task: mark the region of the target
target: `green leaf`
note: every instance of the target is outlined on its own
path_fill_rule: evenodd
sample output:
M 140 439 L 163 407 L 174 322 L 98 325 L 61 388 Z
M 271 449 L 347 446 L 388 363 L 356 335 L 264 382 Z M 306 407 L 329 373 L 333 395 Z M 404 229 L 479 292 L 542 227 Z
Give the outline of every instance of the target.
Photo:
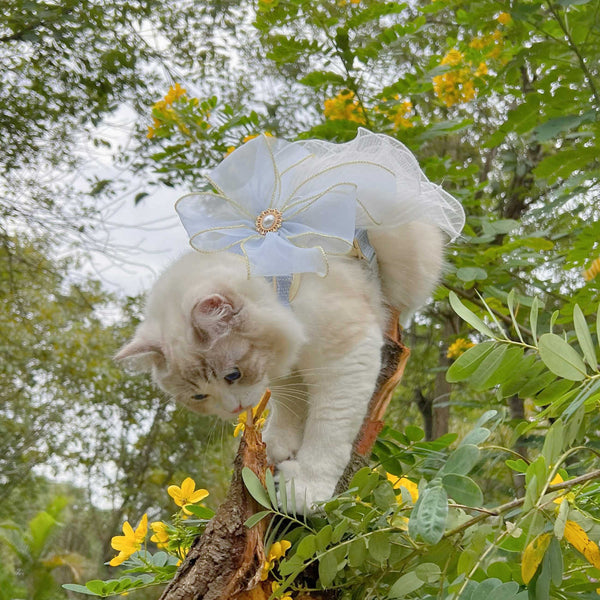
M 460 445 L 478 445 L 485 441 L 489 437 L 491 433 L 489 429 L 482 427 L 477 427 L 471 431 L 461 440 Z
M 512 374 L 523 359 L 524 351 L 522 347 L 515 346 L 501 345 L 493 350 L 489 355 L 487 355 L 480 365 L 469 379 L 469 383 L 476 391 L 483 391 L 499 384 L 506 379 Z
M 461 446 L 460 446 L 451 454 L 446 462 L 440 470 L 439 475 L 452 474 L 464 475 L 468 474 L 478 461 L 481 452 L 477 446 L 470 444 L 466 444 Z
M 452 290 L 449 295 L 449 301 L 454 311 L 465 321 L 478 331 L 489 337 L 496 339 L 497 336 L 494 333 L 480 318 L 463 304 Z
M 520 340 L 520 341 L 524 343 L 518 323 L 516 317 L 514 308 L 515 296 L 515 292 L 514 287 L 509 293 L 507 297 L 507 304 L 513 325 L 514 328 Z
M 549 563 L 549 567 L 552 583 L 559 589 L 562 582 L 563 568 L 563 560 L 562 553 L 559 541 L 554 536 L 547 551 Z
M 425 437 L 425 433 L 422 428 L 411 425 L 408 425 L 405 430 L 405 433 L 409 440 L 412 441 L 417 442 L 421 440 Z
M 316 543 L 314 534 L 309 534 L 302 539 L 298 545 L 297 549 L 295 554 L 304 560 L 310 558 L 315 554 L 316 548 Z
M 388 532 L 375 532 L 368 538 L 368 551 L 375 561 L 379 563 L 384 563 L 388 558 L 390 554 L 391 548 Z
M 545 438 L 542 450 L 542 456 L 544 457 L 546 465 L 550 466 L 555 464 L 556 461 L 561 454 L 563 447 L 564 441 L 563 422 L 559 419 L 554 422 L 548 431 Z
M 441 483 L 432 483 L 423 492 L 420 505 L 417 524 L 419 533 L 422 539 L 427 543 L 433 545 L 440 541 L 444 533 L 448 511 L 448 499 L 446 491 Z
M 586 376 L 586 370 L 584 362 L 576 351 L 558 335 L 551 333 L 547 333 L 540 337 L 538 345 L 541 359 L 550 371 L 563 378 L 575 381 L 583 380 Z
M 324 589 L 331 585 L 334 580 L 337 573 L 338 562 L 333 552 L 328 552 L 319 559 L 318 571 L 321 585 Z
M 273 508 L 268 495 L 260 480 L 254 472 L 248 467 L 244 467 L 242 470 L 242 477 L 247 490 L 258 503 L 267 508 Z
M 478 267 L 464 267 L 458 269 L 456 273 L 457 278 L 463 281 L 468 282 L 476 280 L 485 280 L 488 276 L 487 272 L 483 269 Z
M 366 544 L 363 538 L 357 538 L 350 543 L 348 554 L 348 564 L 353 568 L 359 568 L 364 562 L 368 556 Z
M 247 519 L 244 524 L 249 529 L 255 526 L 259 522 L 263 519 L 270 514 L 272 514 L 271 511 L 261 511 L 256 513 Z
M 569 503 L 566 499 L 561 502 L 559 506 L 559 510 L 554 524 L 554 534 L 555 538 L 559 541 L 563 539 L 566 524 L 569 514 Z
M 108 583 L 101 580 L 92 580 L 87 582 L 86 583 L 86 588 L 91 592 L 96 595 L 104 595 L 106 583 Z
M 520 473 L 524 473 L 527 471 L 529 464 L 523 459 L 520 458 L 516 460 L 512 459 L 507 459 L 505 462 L 506 465 L 513 470 Z
M 190 512 L 197 517 L 201 519 L 210 520 L 215 514 L 213 510 L 207 507 L 202 506 L 190 505 L 186 505 L 186 509 Z
M 403 598 L 422 587 L 424 583 L 413 570 L 401 576 L 392 586 L 386 597 L 393 599 Z
M 491 341 L 487 341 L 476 345 L 469 349 L 458 358 L 449 368 L 446 374 L 446 380 L 450 383 L 459 382 L 469 378 L 475 371 L 481 363 L 497 344 Z
M 319 551 L 324 551 L 327 547 L 331 541 L 333 532 L 332 526 L 329 523 L 316 533 L 316 544 Z
M 463 475 L 451 474 L 443 475 L 442 481 L 449 497 L 459 504 L 476 507 L 483 505 L 483 495 L 478 485 L 470 478 Z
M 573 311 L 574 325 L 579 344 L 584 355 L 585 359 L 588 364 L 594 371 L 598 371 L 598 368 L 595 349 L 584 314 L 578 304 L 576 304 Z
M 82 585 L 74 584 L 63 584 L 62 587 L 67 590 L 76 592 L 88 595 L 98 596 L 102 595 L 92 591 L 86 587 Z
M 271 503 L 274 507 L 278 506 L 276 489 L 274 479 L 271 470 L 267 468 L 265 472 L 265 483 L 266 487 Z M 285 487 L 284 485 L 281 487 Z

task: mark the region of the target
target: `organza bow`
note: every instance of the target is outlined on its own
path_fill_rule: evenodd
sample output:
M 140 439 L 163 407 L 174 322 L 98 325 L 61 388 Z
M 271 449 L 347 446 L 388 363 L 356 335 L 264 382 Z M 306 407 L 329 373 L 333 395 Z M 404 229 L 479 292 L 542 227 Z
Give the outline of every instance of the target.
M 236 150 L 214 169 L 207 178 L 217 192 L 192 193 L 181 198 L 175 206 L 196 250 L 207 253 L 230 251 L 245 256 L 249 275 L 280 276 L 309 272 L 325 275 L 328 269 L 327 255 L 346 255 L 352 248 L 356 228 L 386 227 L 424 219 L 437 225 L 453 239 L 460 231 L 464 222 L 462 207 L 454 198 L 427 180 L 411 152 L 395 139 L 360 129 L 356 138 L 344 145 L 312 140 L 291 143 L 262 135 L 248 142 Z

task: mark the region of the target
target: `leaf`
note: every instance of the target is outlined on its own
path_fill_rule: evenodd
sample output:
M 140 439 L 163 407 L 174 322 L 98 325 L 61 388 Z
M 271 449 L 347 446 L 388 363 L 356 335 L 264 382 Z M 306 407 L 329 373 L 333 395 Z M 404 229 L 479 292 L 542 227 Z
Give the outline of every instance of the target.
M 569 501 L 562 501 L 559 506 L 558 514 L 557 515 L 554 526 L 554 534 L 555 538 L 559 541 L 563 539 L 564 535 L 565 528 L 569 513 Z
M 86 587 L 82 585 L 74 584 L 63 584 L 62 587 L 67 590 L 76 592 L 88 595 L 99 596 L 99 594 L 90 590 Z
M 268 515 L 271 514 L 271 511 L 261 511 L 256 513 L 247 519 L 244 524 L 249 529 L 253 527 Z
M 559 541 L 554 536 L 547 551 L 549 563 L 549 569 L 552 582 L 557 588 L 561 585 L 564 566 L 562 553 Z
M 530 326 L 531 329 L 534 345 L 537 341 L 537 327 L 539 308 L 539 301 L 537 295 L 533 300 L 530 309 L 530 318 L 529 316 Z
M 580 525 L 571 520 L 567 520 L 565 525 L 564 534 L 564 538 L 577 550 L 585 557 L 588 562 L 600 570 L 600 550 L 597 544 L 590 540 L 586 533 Z
M 271 470 L 267 468 L 265 472 L 265 484 L 272 506 L 276 507 L 278 506 L 276 489 L 274 479 Z M 283 484 L 282 487 L 286 487 Z
M 464 475 L 468 474 L 478 461 L 481 452 L 477 446 L 470 444 L 466 444 L 461 446 L 460 446 L 451 454 L 446 462 L 440 470 L 439 475 L 452 474 Z
M 515 293 L 514 287 L 509 293 L 507 297 L 507 304 L 513 325 L 514 328 L 520 340 L 520 341 L 524 343 L 518 323 L 516 317 L 514 309 Z
M 463 304 L 452 290 L 449 295 L 449 301 L 454 311 L 465 321 L 478 331 L 496 340 L 496 336 L 490 328 L 474 313 Z
M 215 514 L 213 510 L 207 507 L 202 506 L 190 505 L 186 505 L 186 510 L 187 510 L 198 518 L 207 520 L 211 519 Z
M 392 586 L 386 597 L 394 599 L 402 598 L 422 587 L 424 583 L 413 570 L 401 576 Z
M 331 541 L 333 531 L 332 526 L 328 524 L 318 531 L 315 539 L 317 547 L 320 551 L 324 551 L 327 547 Z
M 512 459 L 507 459 L 505 462 L 506 465 L 513 470 L 520 473 L 524 473 L 527 471 L 529 464 L 523 459 L 520 458 L 516 460 Z
M 273 508 L 268 495 L 259 478 L 249 467 L 244 467 L 242 470 L 242 477 L 247 490 L 258 503 L 267 508 Z
M 458 269 L 456 273 L 457 278 L 463 281 L 468 282 L 476 280 L 483 280 L 487 279 L 488 275 L 484 269 L 477 267 L 464 267 Z
M 469 349 L 458 358 L 449 368 L 446 374 L 446 380 L 450 383 L 458 382 L 467 379 L 474 372 L 484 359 L 492 350 L 497 344 L 491 341 L 487 341 L 476 345 Z
M 487 356 L 469 380 L 470 385 L 477 391 L 482 391 L 498 385 L 511 376 L 523 360 L 524 351 L 523 347 L 502 345 L 504 352 L 500 352 L 495 349 Z
M 477 427 L 469 432 L 465 437 L 461 440 L 460 445 L 478 445 L 485 441 L 489 437 L 491 433 L 489 429 L 482 427 Z
M 415 572 L 422 581 L 426 583 L 433 583 L 439 580 L 441 575 L 441 569 L 437 564 L 433 563 L 421 563 L 415 567 Z
M 353 568 L 359 568 L 363 564 L 366 559 L 368 555 L 366 544 L 363 538 L 357 538 L 350 543 L 348 554 L 348 564 Z
M 573 311 L 573 316 L 575 329 L 579 344 L 584 355 L 585 359 L 588 364 L 594 371 L 598 371 L 598 368 L 595 349 L 584 314 L 578 304 L 576 304 Z
M 446 521 L 448 513 L 448 499 L 446 491 L 440 483 L 434 484 L 430 484 L 424 491 L 420 498 L 420 505 L 417 524 L 419 534 L 425 542 L 432 545 L 438 543 L 442 538 L 445 528 Z
M 586 376 L 586 369 L 582 359 L 574 349 L 558 335 L 551 333 L 546 333 L 540 337 L 538 344 L 541 359 L 550 371 L 559 376 L 569 380 L 578 381 L 583 380 Z
M 477 507 L 483 505 L 483 495 L 478 485 L 470 478 L 463 475 L 459 475 L 451 473 L 443 476 L 442 481 L 449 497 L 458 503 L 463 505 Z
M 529 543 L 522 555 L 521 572 L 523 580 L 526 584 L 532 579 L 536 572 L 552 539 L 552 533 L 545 533 L 538 536 Z
M 384 563 L 389 557 L 391 549 L 389 538 L 389 534 L 386 532 L 375 532 L 368 538 L 368 550 L 373 559 L 379 563 Z
M 542 456 L 544 457 L 546 465 L 550 466 L 555 464 L 562 451 L 564 440 L 563 425 L 562 421 L 559 419 L 554 422 L 548 431 L 545 438 L 542 450 Z
M 338 562 L 333 552 L 328 552 L 319 559 L 318 571 L 321 585 L 324 589 L 331 585 L 337 573 Z

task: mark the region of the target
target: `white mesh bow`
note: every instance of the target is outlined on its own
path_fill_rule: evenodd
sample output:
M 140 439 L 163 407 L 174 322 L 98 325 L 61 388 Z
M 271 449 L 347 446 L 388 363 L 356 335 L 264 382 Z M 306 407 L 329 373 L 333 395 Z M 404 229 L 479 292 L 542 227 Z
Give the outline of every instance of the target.
M 202 252 L 232 251 L 245 256 L 250 275 L 282 276 L 306 272 L 327 273 L 327 255 L 345 255 L 351 250 L 356 228 L 388 227 L 419 220 L 435 224 L 453 239 L 459 234 L 464 223 L 464 213 L 457 200 L 427 180 L 411 152 L 399 142 L 389 137 L 360 129 L 356 138 L 344 145 L 315 140 L 290 142 L 260 135 L 237 149 L 212 171 L 208 179 L 218 193 L 192 193 L 180 199 L 176 207 L 193 247 Z

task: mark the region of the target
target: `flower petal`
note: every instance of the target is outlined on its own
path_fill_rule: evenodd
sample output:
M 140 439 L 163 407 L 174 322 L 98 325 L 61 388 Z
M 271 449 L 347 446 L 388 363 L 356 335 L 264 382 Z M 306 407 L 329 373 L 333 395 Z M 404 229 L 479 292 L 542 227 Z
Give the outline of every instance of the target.
M 181 484 L 181 489 L 182 497 L 186 499 L 188 504 L 190 496 L 194 493 L 195 487 L 195 481 L 191 477 L 187 477 Z
M 123 563 L 126 559 L 128 559 L 130 555 L 126 553 L 122 552 L 119 553 L 119 554 L 112 559 L 109 563 L 110 566 L 118 566 Z
M 172 497 L 174 501 L 178 506 L 182 506 L 183 503 L 182 498 L 182 492 L 180 486 L 172 485 L 167 488 L 168 495 Z
M 134 533 L 134 536 L 137 541 L 142 541 L 146 537 L 148 529 L 148 517 L 146 512 L 141 519 Z
M 209 492 L 205 489 L 199 489 L 194 492 L 189 496 L 188 501 L 188 502 L 192 504 L 200 502 L 202 500 L 208 496 L 209 496 Z

